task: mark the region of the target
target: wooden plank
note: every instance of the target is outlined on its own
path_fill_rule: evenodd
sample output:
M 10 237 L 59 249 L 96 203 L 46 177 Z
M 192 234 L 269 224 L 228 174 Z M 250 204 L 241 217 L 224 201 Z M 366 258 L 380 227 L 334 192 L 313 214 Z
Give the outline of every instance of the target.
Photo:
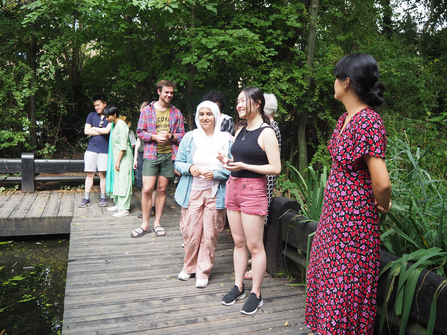
M 136 196 L 135 194 L 132 194 L 131 199 L 130 208 L 130 212 L 137 215 L 142 212 L 141 202 L 140 201 Z
M 22 219 L 25 218 L 33 203 L 38 194 L 35 193 L 27 193 L 21 200 L 20 202 L 14 209 L 11 213 L 8 218 L 10 220 L 18 219 Z
M 84 160 L 59 159 L 37 159 L 34 161 L 35 169 L 36 173 L 63 173 L 80 172 L 84 172 Z
M 21 159 L 15 159 L 7 158 L 5 159 L 0 159 L 0 173 L 20 173 L 21 171 Z
M 47 219 L 27 219 L 19 220 L 21 219 L 9 220 L 0 220 L 0 236 L 6 237 L 29 236 L 40 235 L 38 236 L 47 235 L 53 235 L 70 234 L 70 226 L 71 218 L 64 219 L 54 218 L 49 218 Z
M 90 193 L 90 198 L 91 204 L 87 207 L 88 215 L 93 216 L 100 216 L 104 215 L 102 207 L 100 205 L 100 194 L 95 192 L 91 192 L 93 193 Z
M 14 210 L 21 202 L 23 198 L 26 195 L 23 193 L 15 193 L 17 194 L 12 194 L 6 203 L 4 203 L 1 209 L 0 214 L 0 220 L 2 220 L 7 219 Z
M 0 194 L 0 211 L 2 211 L 2 209 L 3 205 L 7 203 L 7 202 L 10 198 L 10 195 L 2 194 Z
M 164 215 L 162 220 L 167 232 L 167 237 L 156 237 L 153 233 L 134 239 L 129 236 L 131 230 L 137 227 L 141 220 L 132 215 L 111 221 L 108 217 L 75 217 L 72 223 L 64 311 L 63 334 L 121 334 L 125 333 L 178 334 L 200 333 L 215 334 L 239 334 L 243 328 L 244 333 L 256 333 L 273 334 L 297 332 L 304 327 L 304 315 L 305 293 L 304 288 L 287 286 L 287 279 L 266 277 L 262 287 L 262 293 L 265 303 L 254 316 L 246 317 L 239 312 L 243 301 L 231 306 L 223 306 L 220 301 L 223 295 L 232 288 L 234 283 L 233 262 L 233 243 L 229 229 L 224 229 L 219 238 L 215 263 L 207 289 L 196 289 L 194 278 L 183 282 L 176 278 L 182 267 L 184 251 L 181 245 L 183 238 L 178 226 L 180 210 L 177 205 L 176 214 Z M 247 294 L 251 288 L 251 281 L 246 281 Z
M 79 208 L 78 205 L 81 202 L 85 195 L 84 193 L 77 193 L 75 194 L 74 195 L 73 204 L 72 209 L 74 218 L 75 217 L 84 217 L 88 216 L 88 209 L 86 208 Z
M 85 176 L 64 176 L 60 175 L 62 176 L 39 176 L 35 177 L 35 181 L 38 182 L 45 182 L 64 181 L 83 181 L 85 180 Z M 99 177 L 96 179 L 99 180 Z
M 60 207 L 63 194 L 56 191 L 51 191 L 49 197 L 48 201 L 42 214 L 42 218 L 56 218 L 58 215 L 59 211 L 59 207 Z
M 63 194 L 60 203 L 58 214 L 58 218 L 73 217 L 74 213 L 74 206 L 78 207 L 76 202 L 75 204 L 75 194 L 71 193 L 66 193 L 68 194 Z
M 40 219 L 42 216 L 50 196 L 50 192 L 49 191 L 45 191 L 43 192 L 35 193 L 36 196 L 34 201 L 28 212 L 25 217 L 27 218 Z

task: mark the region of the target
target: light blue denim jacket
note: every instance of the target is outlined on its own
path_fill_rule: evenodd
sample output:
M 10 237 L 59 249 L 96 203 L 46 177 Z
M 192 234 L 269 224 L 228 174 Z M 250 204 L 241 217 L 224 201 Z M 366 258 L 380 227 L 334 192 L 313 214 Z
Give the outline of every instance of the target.
M 194 178 L 189 171 L 190 166 L 193 165 L 193 156 L 197 148 L 193 139 L 193 132 L 191 131 L 186 133 L 181 142 L 179 148 L 174 164 L 174 169 L 182 175 L 176 189 L 175 196 L 176 201 L 182 208 L 188 208 L 190 195 L 193 179 Z M 213 170 L 214 179 L 221 180 L 217 190 L 216 199 L 216 209 L 225 209 L 225 190 L 226 182 L 230 175 L 230 171 L 223 168 L 218 170 Z M 230 159 L 231 157 L 231 152 L 232 141 L 229 140 L 228 152 L 227 154 Z

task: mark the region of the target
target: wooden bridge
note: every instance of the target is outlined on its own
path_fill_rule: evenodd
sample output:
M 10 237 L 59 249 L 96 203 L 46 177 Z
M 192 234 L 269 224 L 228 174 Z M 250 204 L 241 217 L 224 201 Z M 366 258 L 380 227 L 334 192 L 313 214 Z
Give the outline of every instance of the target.
M 24 194 L 0 195 L 0 236 L 38 235 L 70 233 L 70 242 L 64 308 L 63 334 L 188 334 L 192 333 L 223 334 L 282 334 L 307 332 L 304 322 L 305 291 L 303 287 L 289 286 L 287 278 L 275 278 L 266 275 L 262 288 L 264 304 L 255 315 L 245 316 L 239 312 L 244 300 L 231 306 L 224 306 L 220 303 L 222 296 L 234 286 L 233 260 L 232 255 L 233 243 L 229 229 L 225 228 L 220 236 L 216 252 L 216 259 L 208 287 L 201 289 L 196 289 L 194 278 L 184 282 L 178 280 L 177 275 L 182 269 L 183 259 L 182 236 L 179 229 L 180 209 L 168 195 L 162 222 L 168 234 L 164 237 L 156 237 L 153 232 L 139 238 L 131 238 L 130 234 L 141 222 L 137 215 L 141 208 L 139 192 L 132 197 L 130 216 L 117 219 L 112 217 L 111 213 L 100 207 L 96 194 L 92 193 L 92 204 L 86 208 L 78 208 L 76 204 L 82 200 L 83 194 L 64 194 L 58 191 Z M 251 290 L 251 282 L 246 280 L 246 291 Z

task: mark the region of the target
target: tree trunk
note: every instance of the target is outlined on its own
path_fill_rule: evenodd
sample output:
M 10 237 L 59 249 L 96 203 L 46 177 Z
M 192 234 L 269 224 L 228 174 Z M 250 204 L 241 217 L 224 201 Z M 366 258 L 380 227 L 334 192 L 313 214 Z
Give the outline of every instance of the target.
M 190 64 L 190 78 L 187 82 L 187 91 L 186 98 L 188 118 L 188 128 L 189 130 L 193 130 L 195 125 L 194 122 L 193 118 L 194 110 L 192 103 L 192 99 L 194 94 L 194 79 L 196 71 L 196 67 L 192 64 Z M 190 27 L 193 28 L 195 27 L 195 6 L 191 4 L 191 23 Z M 194 46 L 192 45 L 191 44 L 191 48 L 194 53 Z
M 389 36 L 391 36 L 392 32 L 392 9 L 390 5 L 390 0 L 384 0 L 384 6 L 383 25 L 383 33 Z
M 311 0 L 310 7 L 310 17 L 308 37 L 307 45 L 307 49 L 306 64 L 311 72 L 313 68 L 315 50 L 316 30 L 318 14 L 319 0 Z M 301 174 L 303 174 L 308 165 L 308 156 L 307 147 L 306 132 L 308 117 L 308 111 L 304 111 L 299 115 L 298 134 L 299 165 L 299 170 Z M 312 76 L 310 72 L 306 79 L 308 83 L 308 90 L 310 95 L 312 80 Z
M 434 0 L 431 0 L 430 5 L 430 14 L 428 19 L 420 35 L 418 40 L 419 48 L 419 56 L 421 57 L 423 56 L 422 43 L 423 37 L 427 31 L 430 26 L 432 19 L 435 5 Z
M 127 58 L 132 67 L 136 69 L 140 69 L 139 63 L 130 36 L 132 35 L 131 29 L 127 29 L 125 34 L 129 37 L 125 39 L 128 39 L 126 49 Z M 150 102 L 152 100 L 151 95 L 151 90 L 149 86 L 146 81 L 139 81 L 135 84 L 137 84 L 137 88 L 141 96 L 141 102 L 146 101 Z M 129 15 L 125 15 L 124 18 L 127 22 L 131 23 L 133 18 Z
M 33 147 L 37 146 L 36 121 L 36 98 L 34 93 L 29 97 L 28 116 L 30 123 L 31 143 Z M 36 77 L 36 60 L 37 40 L 35 36 L 32 36 L 30 44 L 28 46 L 28 53 L 27 57 L 29 66 L 32 70 L 32 77 L 30 81 L 29 86 L 30 90 L 33 90 L 34 88 Z

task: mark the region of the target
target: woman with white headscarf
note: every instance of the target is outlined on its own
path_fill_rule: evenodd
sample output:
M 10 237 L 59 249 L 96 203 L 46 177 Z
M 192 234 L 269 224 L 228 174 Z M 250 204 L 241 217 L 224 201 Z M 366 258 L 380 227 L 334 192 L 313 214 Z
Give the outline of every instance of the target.
M 180 144 L 174 167 L 181 175 L 175 194 L 175 199 L 182 208 L 181 213 L 180 226 L 184 239 L 184 249 L 185 253 L 183 269 L 178 276 L 178 280 L 187 280 L 195 272 L 197 289 L 207 287 L 209 277 L 214 263 L 216 246 L 218 237 L 225 224 L 225 186 L 230 174 L 228 170 L 224 169 L 222 163 L 217 159 L 218 153 L 230 155 L 231 141 L 229 133 L 220 132 L 220 114 L 218 106 L 210 101 L 203 101 L 197 108 L 195 121 L 198 128 L 185 134 Z

